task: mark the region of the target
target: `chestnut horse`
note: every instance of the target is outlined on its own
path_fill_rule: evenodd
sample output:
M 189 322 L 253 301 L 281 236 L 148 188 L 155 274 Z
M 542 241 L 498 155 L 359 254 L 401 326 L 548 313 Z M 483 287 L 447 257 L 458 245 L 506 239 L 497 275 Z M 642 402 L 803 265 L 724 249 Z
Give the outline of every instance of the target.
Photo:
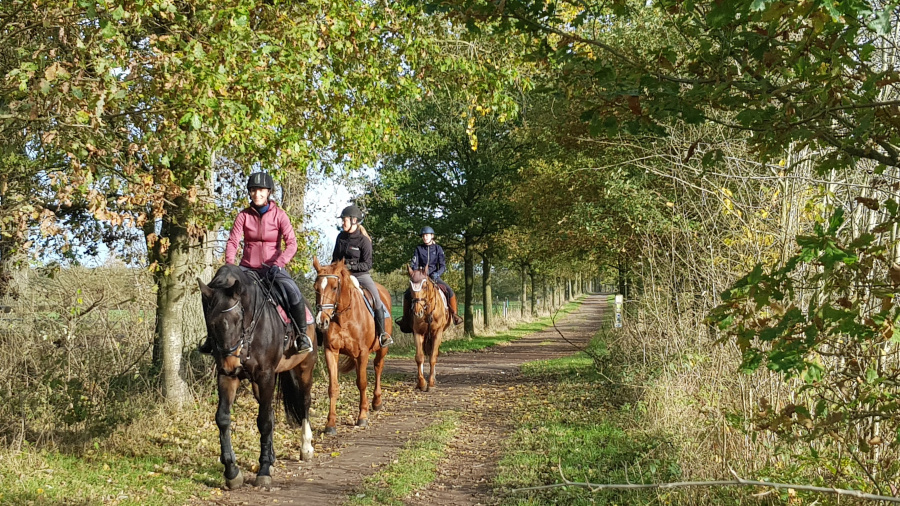
M 414 270 L 407 265 L 412 294 L 411 302 L 412 322 L 412 328 L 416 344 L 417 382 L 417 389 L 427 391 L 431 388 L 435 387 L 436 365 L 438 354 L 444 331 L 450 327 L 451 321 L 448 304 L 445 295 L 437 285 L 427 275 L 427 268 L 420 270 Z M 424 361 L 427 354 L 431 370 L 427 382 L 424 375 Z
M 216 362 L 219 400 L 215 419 L 219 430 L 221 457 L 227 489 L 239 488 L 243 483 L 243 475 L 236 463 L 231 441 L 231 412 L 237 389 L 242 379 L 250 380 L 253 393 L 259 404 L 257 420 L 261 446 L 256 485 L 267 487 L 271 485 L 270 469 L 275 459 L 273 443 L 274 413 L 272 407 L 277 382 L 280 386 L 287 419 L 301 426 L 301 458 L 305 461 L 313 459 L 312 433 L 308 416 L 311 400 L 312 373 L 316 362 L 316 350 L 301 354 L 286 352 L 288 340 L 294 339 L 294 324 L 285 324 L 257 275 L 246 273 L 236 265 L 221 266 L 208 286 L 198 279 L 208 334 L 213 343 L 213 356 Z M 314 328 L 311 324 L 307 326 L 307 335 L 312 335 Z
M 324 434 L 336 435 L 336 404 L 339 393 L 338 375 L 339 371 L 338 357 L 343 354 L 347 359 L 340 366 L 341 374 L 356 369 L 358 390 L 360 395 L 359 411 L 356 423 L 360 428 L 368 425 L 367 382 L 367 367 L 370 353 L 375 352 L 374 364 L 375 378 L 372 407 L 375 412 L 382 408 L 381 374 L 388 349 L 381 346 L 376 334 L 374 319 L 368 309 L 358 282 L 346 268 L 344 260 L 323 266 L 314 258 L 314 267 L 317 273 L 315 285 L 316 297 L 316 326 L 324 334 L 323 345 L 329 377 L 329 413 Z M 385 308 L 391 308 L 390 294 L 378 283 L 378 293 L 371 296 L 380 296 Z M 385 318 L 385 331 L 390 333 L 392 322 L 391 318 Z

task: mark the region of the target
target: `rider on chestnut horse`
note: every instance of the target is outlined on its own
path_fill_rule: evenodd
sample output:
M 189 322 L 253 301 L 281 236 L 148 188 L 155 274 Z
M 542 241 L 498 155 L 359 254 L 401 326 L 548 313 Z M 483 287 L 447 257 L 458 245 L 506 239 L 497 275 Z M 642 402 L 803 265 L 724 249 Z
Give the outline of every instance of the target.
M 424 244 L 417 245 L 410 266 L 414 270 L 427 268 L 427 272 L 432 281 L 442 289 L 448 297 L 451 317 L 457 326 L 464 320 L 457 314 L 457 299 L 455 293 L 440 277 L 446 270 L 445 256 L 442 247 L 434 242 L 434 231 L 431 226 L 426 226 L 419 231 Z M 411 288 L 408 288 L 404 294 L 403 315 L 401 319 L 395 320 L 402 331 L 408 333 L 412 332 L 411 309 Z

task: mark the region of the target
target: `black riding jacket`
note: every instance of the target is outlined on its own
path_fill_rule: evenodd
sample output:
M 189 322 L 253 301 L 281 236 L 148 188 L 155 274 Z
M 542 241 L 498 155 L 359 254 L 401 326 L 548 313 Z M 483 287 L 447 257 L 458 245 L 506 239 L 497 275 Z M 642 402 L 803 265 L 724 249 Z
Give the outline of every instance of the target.
M 332 259 L 332 263 L 344 259 L 348 268 L 351 273 L 364 273 L 369 271 L 372 267 L 373 262 L 372 251 L 372 244 L 370 239 L 364 235 L 358 230 L 353 233 L 348 233 L 342 230 L 337 238 L 333 252 Z

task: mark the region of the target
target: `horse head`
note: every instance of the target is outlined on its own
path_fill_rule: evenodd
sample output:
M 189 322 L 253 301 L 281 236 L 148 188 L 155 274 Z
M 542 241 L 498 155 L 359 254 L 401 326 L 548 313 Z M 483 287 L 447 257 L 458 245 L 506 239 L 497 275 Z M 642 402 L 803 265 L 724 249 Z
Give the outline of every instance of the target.
M 332 320 L 336 318 L 341 309 L 342 286 L 346 284 L 347 272 L 344 259 L 329 265 L 320 265 L 317 258 L 314 258 L 313 266 L 317 273 L 315 284 L 316 300 L 316 313 L 315 320 L 317 328 L 323 331 L 328 328 Z
M 242 303 L 245 293 L 246 279 L 238 267 L 226 265 L 219 269 L 209 285 L 204 284 L 199 278 L 197 280 L 201 291 L 202 303 L 207 331 L 214 346 L 214 355 L 220 359 L 238 355 L 243 344 L 244 338 L 243 318 L 245 310 Z
M 416 317 L 422 318 L 428 309 L 427 305 L 427 301 L 424 297 L 420 296 L 420 292 L 422 292 L 430 282 L 428 275 L 428 266 L 421 269 L 413 269 L 408 265 L 408 272 L 410 280 L 410 284 L 412 293 L 412 310 Z

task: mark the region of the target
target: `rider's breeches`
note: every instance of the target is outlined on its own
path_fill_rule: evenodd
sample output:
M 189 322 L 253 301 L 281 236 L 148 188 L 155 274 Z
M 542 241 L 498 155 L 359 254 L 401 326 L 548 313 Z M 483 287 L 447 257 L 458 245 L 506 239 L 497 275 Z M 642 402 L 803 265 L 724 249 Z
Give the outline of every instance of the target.
M 305 301 L 296 283 L 284 269 L 280 269 L 274 280 L 287 296 L 287 300 L 290 307 L 293 307 Z M 267 279 L 268 272 L 267 268 L 257 270 L 248 268 L 242 266 L 241 268 L 246 271 L 254 271 L 263 279 Z
M 374 299 L 374 303 L 376 314 L 383 315 L 384 313 L 383 303 L 378 290 L 374 281 L 369 273 L 352 273 L 362 287 L 371 293 Z

